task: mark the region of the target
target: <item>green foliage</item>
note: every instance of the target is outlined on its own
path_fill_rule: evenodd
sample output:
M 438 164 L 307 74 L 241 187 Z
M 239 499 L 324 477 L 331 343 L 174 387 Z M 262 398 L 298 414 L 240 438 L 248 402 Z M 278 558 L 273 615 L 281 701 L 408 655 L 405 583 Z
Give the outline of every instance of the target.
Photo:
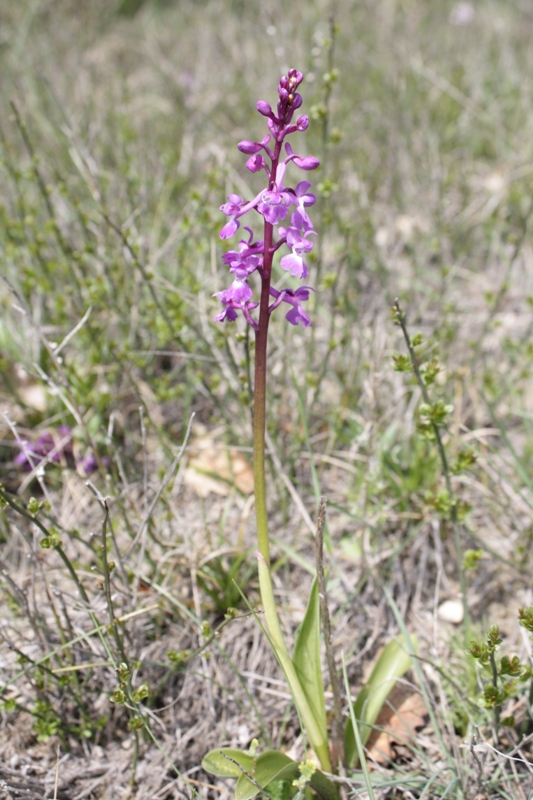
M 433 403 L 422 403 L 420 406 L 418 427 L 419 431 L 425 435 L 429 440 L 436 440 L 435 427 L 441 427 L 446 424 L 448 417 L 453 412 L 453 406 L 439 400 Z
M 250 415 L 250 333 L 215 325 L 213 292 L 221 289 L 218 207 L 228 192 L 256 188 L 254 175 L 243 188 L 235 180 L 235 136 L 255 138 L 259 124 L 253 105 L 273 66 L 260 6 L 235 0 L 172 3 L 168 0 L 117 0 L 111 3 L 21 3 L 7 0 L 1 15 L 0 248 L 3 274 L 0 322 L 0 400 L 21 439 L 64 422 L 72 427 L 76 461 L 89 450 L 99 457 L 99 469 L 88 476 L 71 464 L 48 464 L 41 476 L 15 469 L 16 435 L 5 422 L 0 450 L 1 479 L 21 514 L 0 494 L 1 596 L 6 618 L 2 643 L 6 655 L 3 709 L 13 715 L 29 714 L 38 739 L 110 738 L 129 727 L 133 739 L 148 722 L 132 701 L 162 708 L 203 645 L 214 636 L 212 658 L 232 658 L 216 635 L 218 621 L 234 619 L 243 602 L 236 585 L 255 597 L 255 566 L 231 496 L 219 522 L 226 542 L 240 539 L 236 554 L 213 555 L 213 501 L 187 497 L 187 516 L 175 498 L 184 474 L 181 466 L 150 507 L 183 439 L 191 411 L 209 429 L 224 428 L 224 442 L 242 447 Z M 273 449 L 283 464 L 283 481 L 273 465 L 268 500 L 283 539 L 292 528 L 291 482 L 310 513 L 311 464 L 319 489 L 330 497 L 336 601 L 348 608 L 356 588 L 335 573 L 338 535 L 357 545 L 352 561 L 380 559 L 381 577 L 430 610 L 434 601 L 434 545 L 446 575 L 492 600 L 507 604 L 530 582 L 532 533 L 526 517 L 532 489 L 531 290 L 524 265 L 531 245 L 530 112 L 522 77 L 531 71 L 531 47 L 521 11 L 502 1 L 477 5 L 468 25 L 450 25 L 453 4 L 399 3 L 383 14 L 371 4 L 337 5 L 330 31 L 318 4 L 273 6 L 274 45 L 305 72 L 311 119 L 307 146 L 323 162 L 315 186 L 321 234 L 313 252 L 313 329 L 304 333 L 273 317 L 270 357 L 276 378 L 267 389 Z M 526 734 L 531 721 L 504 715 L 515 697 L 531 708 L 529 665 L 488 636 L 476 636 L 468 656 L 469 619 L 456 629 L 462 659 L 443 664 L 455 691 L 451 712 L 459 734 L 468 739 L 475 723 L 490 740 L 496 720 Z M 409 773 L 428 771 L 413 795 L 498 794 L 504 762 L 479 790 L 467 750 L 455 784 L 445 785 L 429 760 Z M 414 358 L 394 339 L 385 304 L 397 295 L 412 321 Z M 87 478 L 112 508 L 106 544 L 101 543 L 97 502 L 84 484 Z M 303 413 L 285 376 L 296 364 L 305 378 Z M 234 37 L 248 41 L 255 54 L 252 64 L 238 48 L 229 53 L 223 43 Z M 300 790 L 283 780 L 268 790 L 284 800 Z M 403 568 L 421 550 L 428 555 L 426 572 Z M 533 635 L 532 607 L 520 609 L 520 626 Z M 309 542 L 300 534 L 293 555 L 303 563 Z M 362 588 L 376 589 L 371 568 Z M 316 622 L 308 622 L 315 648 L 318 641 Z M 135 666 L 148 645 L 151 659 Z M 188 561 L 195 565 L 194 598 Z M 319 673 L 308 678 L 321 693 Z M 439 770 L 447 751 L 439 745 Z M 475 696 L 477 707 L 459 700 Z
M 483 550 L 478 549 L 476 550 L 469 550 L 465 551 L 464 556 L 464 560 L 463 562 L 465 570 L 475 570 L 484 555 Z
M 398 640 L 391 640 L 385 647 L 373 668 L 369 680 L 359 692 L 353 708 L 354 717 L 358 722 L 359 732 L 363 746 L 370 735 L 374 723 L 387 697 L 399 678 L 403 676 L 411 665 L 411 657 L 404 644 Z M 351 719 L 346 724 L 345 737 L 345 749 L 346 763 L 350 766 L 355 766 L 358 761 L 358 753 L 356 745 L 356 740 Z M 417 647 L 417 641 L 412 637 L 413 646 Z
M 37 700 L 32 710 L 32 714 L 34 719 L 32 727 L 36 734 L 37 741 L 46 741 L 59 732 L 62 726 L 62 721 L 48 701 L 44 700 Z
M 35 497 L 31 497 L 27 504 L 27 510 L 32 516 L 36 516 L 46 503 L 43 501 L 37 501 Z
M 294 761 L 280 751 L 268 750 L 257 756 L 230 748 L 221 748 L 210 751 L 204 758 L 202 764 L 203 770 L 220 777 L 232 777 L 238 779 L 235 791 L 235 800 L 249 800 L 259 794 L 261 788 L 264 788 L 271 797 L 290 798 L 306 786 L 310 784 L 319 800 L 338 800 L 338 795 L 334 784 L 321 772 L 307 762 L 300 764 Z
M 247 550 L 234 556 L 217 556 L 205 562 L 197 571 L 197 580 L 203 591 L 212 601 L 214 609 L 220 614 L 226 613 L 232 608 L 242 608 L 242 593 L 246 594 L 247 586 L 255 571 L 255 567 L 250 557 L 250 551 Z
M 533 634 L 533 605 L 528 607 L 519 609 L 519 624 L 523 627 L 528 631 Z
M 292 656 L 292 660 L 299 680 L 312 711 L 317 724 L 323 733 L 324 739 L 328 739 L 321 662 L 321 650 L 320 643 L 321 629 L 320 604 L 317 578 L 313 582 L 304 619 L 299 629 Z
M 483 640 L 472 640 L 469 653 L 481 666 L 491 682 L 484 685 L 479 700 L 480 705 L 484 708 L 493 711 L 496 725 L 502 725 L 513 728 L 516 722 L 512 715 L 501 720 L 502 708 L 508 699 L 515 697 L 524 691 L 524 685 L 532 680 L 532 668 L 529 662 L 522 663 L 517 655 L 510 656 L 504 655 L 498 660 L 495 655 L 499 650 L 503 640 L 498 625 L 492 625 L 487 632 Z M 523 614 L 523 609 L 518 613 Z
M 62 546 L 62 542 L 59 531 L 58 531 L 52 527 L 49 531 L 47 536 L 43 537 L 40 541 L 40 546 L 44 549 L 57 548 Z

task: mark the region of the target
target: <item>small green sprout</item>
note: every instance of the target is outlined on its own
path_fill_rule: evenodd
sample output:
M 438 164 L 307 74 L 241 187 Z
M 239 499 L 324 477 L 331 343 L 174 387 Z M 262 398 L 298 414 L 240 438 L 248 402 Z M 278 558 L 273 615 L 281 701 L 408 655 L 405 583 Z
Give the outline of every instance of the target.
M 477 457 L 473 451 L 469 449 L 462 449 L 458 454 L 457 459 L 451 470 L 455 474 L 468 470 L 476 463 Z
M 149 693 L 149 687 L 147 683 L 142 683 L 133 693 L 133 699 L 136 703 L 140 702 L 144 700 L 148 697 Z
M 478 550 L 470 549 L 465 551 L 463 560 L 464 570 L 472 570 L 476 569 L 478 565 L 484 554 L 483 550 L 477 549 Z
M 121 662 L 116 670 L 118 679 L 121 684 L 125 684 L 130 676 L 130 671 L 128 666 L 125 662 Z
M 393 366 L 394 370 L 398 372 L 412 372 L 412 367 L 410 357 L 404 354 L 396 353 L 392 355 Z
M 502 705 L 507 698 L 507 694 L 503 689 L 499 689 L 492 685 L 488 685 L 484 690 L 481 702 L 484 707 L 488 709 L 493 709 Z
M 310 783 L 313 776 L 317 768 L 315 763 L 309 760 L 300 763 L 299 766 L 300 775 L 297 779 L 293 780 L 292 785 L 297 788 L 300 792 L 304 791 Z
M 517 655 L 510 657 L 504 655 L 501 660 L 500 673 L 502 675 L 508 675 L 514 677 L 520 676 L 522 673 L 523 667 Z
M 192 651 L 185 649 L 180 651 L 172 650 L 167 650 L 167 658 L 173 663 L 177 664 L 181 664 L 187 661 L 190 657 Z
M 55 528 L 51 528 L 48 535 L 43 538 L 40 543 L 41 548 L 45 549 L 49 549 L 53 548 L 62 547 L 62 541 L 59 533 Z
M 436 358 L 433 358 L 428 361 L 423 363 L 420 367 L 420 371 L 421 375 L 427 387 L 434 383 L 437 376 L 441 370 L 441 366 Z
M 528 607 L 519 609 L 519 624 L 531 633 L 533 633 L 533 605 Z
M 35 517 L 39 512 L 42 508 L 44 504 L 44 501 L 37 501 L 35 497 L 32 496 L 29 500 L 27 504 L 27 509 L 30 514 Z
M 445 404 L 441 399 L 433 403 L 422 403 L 420 407 L 420 416 L 419 427 L 424 432 L 434 426 L 441 427 L 446 424 L 447 418 L 453 411 L 453 405 Z

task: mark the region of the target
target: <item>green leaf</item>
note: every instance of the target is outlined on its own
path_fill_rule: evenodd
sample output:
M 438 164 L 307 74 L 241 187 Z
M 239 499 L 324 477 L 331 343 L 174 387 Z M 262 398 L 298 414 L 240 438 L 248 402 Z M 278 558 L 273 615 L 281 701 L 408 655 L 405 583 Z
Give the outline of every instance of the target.
M 326 777 L 323 772 L 317 769 L 312 776 L 310 783 L 320 800 L 339 800 L 339 795 L 335 784 Z
M 374 667 L 369 680 L 361 690 L 353 707 L 354 715 L 358 722 L 362 744 L 366 743 L 371 732 L 371 727 L 374 723 L 388 695 L 397 681 L 411 666 L 411 657 L 405 646 L 400 641 L 393 639 L 385 647 Z M 347 765 L 353 767 L 357 765 L 358 759 L 356 744 L 352 722 L 348 720 L 345 731 L 345 748 Z M 410 636 L 416 650 L 417 648 L 416 637 Z
M 235 793 L 236 800 L 250 800 L 259 793 L 258 786 L 248 779 L 246 773 L 250 774 L 259 785 L 263 788 L 276 781 L 287 781 L 292 782 L 298 775 L 300 771 L 300 764 L 279 751 L 273 750 L 266 751 L 259 756 L 255 757 L 245 752 L 232 748 L 225 747 L 212 750 L 203 758 L 202 767 L 206 772 L 221 777 L 238 778 Z M 335 786 L 320 770 L 316 769 L 311 778 L 310 783 L 320 800 L 338 800 L 338 794 Z M 228 760 L 225 756 L 229 756 L 233 761 Z
M 204 758 L 202 762 L 202 768 L 209 773 L 221 777 L 228 777 L 239 778 L 243 773 L 242 769 L 252 774 L 254 769 L 255 758 L 249 754 L 235 748 L 222 747 L 210 751 Z M 229 758 L 234 760 L 230 761 Z M 233 763 L 234 761 L 238 764 Z
M 317 725 L 323 734 L 323 738 L 327 741 L 327 726 L 320 655 L 320 631 L 321 627 L 320 612 L 320 605 L 318 591 L 318 585 L 316 577 L 312 585 L 305 617 L 298 632 L 292 659 L 297 675 L 314 717 Z
M 292 780 L 297 777 L 300 765 L 279 751 L 269 750 L 261 754 L 255 761 L 254 769 L 247 770 L 258 784 L 263 788 L 273 781 Z M 235 788 L 235 800 L 250 800 L 259 793 L 259 788 L 242 772 Z

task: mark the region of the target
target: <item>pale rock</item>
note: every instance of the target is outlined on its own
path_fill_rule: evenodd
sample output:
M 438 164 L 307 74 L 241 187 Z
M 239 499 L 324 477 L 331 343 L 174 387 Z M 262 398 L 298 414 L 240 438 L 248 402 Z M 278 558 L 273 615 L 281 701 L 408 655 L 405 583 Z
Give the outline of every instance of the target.
M 439 606 L 437 614 L 438 618 L 442 621 L 460 625 L 464 618 L 464 610 L 462 601 L 458 599 L 453 599 L 451 600 L 446 600 Z

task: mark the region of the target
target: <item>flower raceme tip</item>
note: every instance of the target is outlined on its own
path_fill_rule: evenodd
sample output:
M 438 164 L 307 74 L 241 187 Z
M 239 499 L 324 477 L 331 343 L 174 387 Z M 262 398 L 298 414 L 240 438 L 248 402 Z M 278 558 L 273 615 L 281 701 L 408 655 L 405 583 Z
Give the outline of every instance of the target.
M 258 324 L 250 313 L 260 304 L 253 301 L 253 292 L 248 283 L 249 277 L 256 271 L 260 276 L 263 290 L 275 300 L 267 308 L 270 315 L 283 301 L 291 306 L 285 318 L 293 325 L 310 326 L 311 321 L 300 304 L 308 299 L 312 287 L 278 290 L 270 286 L 273 254 L 284 245 L 292 252 L 282 256 L 280 266 L 292 276 L 301 279 L 308 278 L 309 271 L 304 258 L 314 248 L 309 236 L 317 236 L 307 210 L 316 202 L 316 196 L 308 191 L 313 184 L 303 179 L 292 189 L 284 185 L 287 168 L 290 162 L 303 171 L 314 171 L 319 165 L 318 158 L 296 154 L 285 138 L 293 133 L 306 131 L 309 123 L 308 115 L 301 115 L 293 122 L 294 113 L 302 104 L 303 100 L 297 90 L 303 79 L 302 73 L 292 68 L 279 82 L 276 114 L 267 101 L 259 101 L 256 107 L 260 114 L 267 118 L 269 132 L 259 141 L 244 140 L 238 143 L 238 150 L 249 157 L 245 165 L 253 174 L 265 170 L 268 184 L 251 201 L 245 201 L 240 195 L 230 194 L 220 209 L 228 219 L 220 233 L 221 240 L 229 239 L 239 230 L 243 216 L 253 211 L 263 219 L 263 240 L 254 240 L 253 227 L 243 226 L 249 237 L 240 241 L 237 249 L 226 252 L 222 257 L 234 279 L 229 288 L 215 293 L 223 305 L 223 310 L 214 318 L 218 321 L 234 321 L 240 312 L 251 326 L 258 330 Z M 265 253 L 265 241 L 270 243 Z M 283 142 L 285 154 L 281 154 Z

